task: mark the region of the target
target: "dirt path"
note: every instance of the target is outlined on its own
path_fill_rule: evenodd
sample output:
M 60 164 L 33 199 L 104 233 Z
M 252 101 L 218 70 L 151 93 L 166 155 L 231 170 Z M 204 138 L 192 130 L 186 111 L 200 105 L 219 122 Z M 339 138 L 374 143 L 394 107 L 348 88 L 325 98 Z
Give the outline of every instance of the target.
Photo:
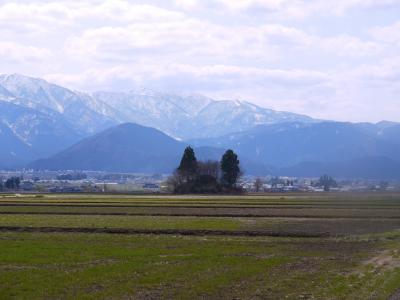
M 8 202 L 0 200 L 0 207 L 22 207 L 31 206 L 44 207 L 42 206 L 51 207 L 76 207 L 80 208 L 85 207 L 100 207 L 123 208 L 195 208 L 230 209 L 236 208 L 241 209 L 297 209 L 301 210 L 316 209 L 327 210 L 331 209 L 344 210 L 350 209 L 365 210 L 387 210 L 387 209 L 400 211 L 399 205 L 349 205 L 351 204 L 343 205 L 329 205 L 301 204 L 303 203 L 295 204 L 254 204 L 250 203 L 222 204 L 205 203 L 201 205 L 194 205 L 183 203 L 175 204 L 167 203 L 163 204 L 157 203 L 151 204 L 151 202 L 143 203 L 106 202 L 101 203 L 81 202 L 65 202 L 61 203 L 47 202 Z
M 313 215 L 279 214 L 263 214 L 229 213 L 168 213 L 131 213 L 103 212 L 105 213 L 97 212 L 22 212 L 18 211 L 12 212 L 1 212 L 0 210 L 0 215 L 67 215 L 86 216 L 84 215 L 93 216 L 150 216 L 183 217 L 224 217 L 228 218 L 232 217 L 253 218 L 282 218 L 305 219 L 343 219 L 362 220 L 366 219 L 371 220 L 400 220 L 400 216 L 342 216 L 338 215 L 320 216 Z
M 400 300 L 400 289 L 399 289 L 387 300 Z
M 84 228 L 78 227 L 74 228 L 68 227 L 27 227 L 5 226 L 0 226 L 0 232 L 30 232 L 53 233 L 96 233 L 119 234 L 137 234 L 160 235 L 176 235 L 199 236 L 247 236 L 254 237 L 258 236 L 263 237 L 285 237 L 308 238 L 328 237 L 330 235 L 326 233 L 287 232 L 263 231 L 239 231 L 217 230 L 187 230 L 165 229 L 136 229 L 114 228 Z

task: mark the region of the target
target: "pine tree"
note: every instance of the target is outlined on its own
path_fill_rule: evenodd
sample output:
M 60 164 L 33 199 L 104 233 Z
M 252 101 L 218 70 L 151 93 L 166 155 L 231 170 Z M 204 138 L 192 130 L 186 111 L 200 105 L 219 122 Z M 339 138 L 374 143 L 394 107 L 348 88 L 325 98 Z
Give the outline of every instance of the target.
M 320 179 L 318 185 L 322 186 L 323 187 L 325 192 L 329 192 L 332 187 L 337 187 L 337 184 L 335 180 L 331 177 L 327 175 L 323 175 Z
M 195 179 L 197 171 L 197 160 L 194 151 L 191 147 L 187 147 L 184 151 L 180 164 L 177 170 L 180 176 L 187 182 L 188 182 Z
M 231 188 L 235 187 L 236 184 L 239 178 L 241 172 L 240 169 L 238 157 L 232 150 L 227 150 L 223 156 L 221 160 L 221 166 L 222 176 L 221 178 L 223 185 L 231 189 Z
M 260 192 L 263 186 L 263 182 L 261 178 L 256 178 L 255 182 L 254 183 L 254 188 L 256 192 Z

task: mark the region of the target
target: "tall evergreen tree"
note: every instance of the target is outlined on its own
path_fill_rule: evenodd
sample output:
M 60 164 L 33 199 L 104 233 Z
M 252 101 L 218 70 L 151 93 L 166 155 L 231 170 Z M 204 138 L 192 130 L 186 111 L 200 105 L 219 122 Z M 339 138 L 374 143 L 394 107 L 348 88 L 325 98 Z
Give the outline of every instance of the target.
M 5 185 L 6 188 L 12 190 L 18 190 L 19 188 L 21 179 L 18 177 L 12 177 L 8 179 L 7 180 L 4 185 Z
M 221 178 L 222 182 L 226 187 L 231 188 L 235 187 L 236 184 L 240 176 L 241 171 L 240 170 L 239 162 L 238 157 L 233 151 L 234 150 L 227 150 L 223 156 L 221 160 L 221 166 L 222 176 Z
M 337 183 L 336 182 L 332 177 L 327 175 L 323 175 L 320 179 L 318 185 L 322 186 L 323 187 L 325 192 L 329 192 L 332 187 L 337 187 Z
M 197 171 L 197 160 L 193 149 L 190 146 L 185 149 L 179 166 L 177 170 L 180 176 L 187 182 L 195 179 Z

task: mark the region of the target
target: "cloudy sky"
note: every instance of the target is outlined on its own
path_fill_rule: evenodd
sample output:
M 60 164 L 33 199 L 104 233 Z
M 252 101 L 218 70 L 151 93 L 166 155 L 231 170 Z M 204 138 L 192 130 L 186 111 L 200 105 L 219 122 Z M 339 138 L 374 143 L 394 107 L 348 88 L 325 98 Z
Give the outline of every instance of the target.
M 351 121 L 378 121 L 384 119 L 400 122 L 400 0 L 152 0 L 148 1 L 100 0 L 56 0 L 0 1 L 0 73 L 19 73 L 44 78 L 71 88 L 88 91 L 101 90 L 127 90 L 140 87 L 183 93 L 201 93 L 217 99 L 237 99 L 250 101 L 265 107 L 307 114 L 315 117 Z

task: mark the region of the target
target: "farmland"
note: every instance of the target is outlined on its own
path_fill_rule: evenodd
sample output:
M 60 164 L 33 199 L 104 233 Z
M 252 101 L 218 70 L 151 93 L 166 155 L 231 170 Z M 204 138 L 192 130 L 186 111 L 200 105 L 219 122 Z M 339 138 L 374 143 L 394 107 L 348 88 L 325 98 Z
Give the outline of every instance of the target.
M 400 195 L 387 193 L 355 194 L 295 194 L 232 196 L 145 196 L 113 195 L 0 195 L 0 299 L 41 299 L 46 298 L 69 299 L 114 299 L 118 298 L 139 299 L 198 299 L 368 299 L 400 299 Z

